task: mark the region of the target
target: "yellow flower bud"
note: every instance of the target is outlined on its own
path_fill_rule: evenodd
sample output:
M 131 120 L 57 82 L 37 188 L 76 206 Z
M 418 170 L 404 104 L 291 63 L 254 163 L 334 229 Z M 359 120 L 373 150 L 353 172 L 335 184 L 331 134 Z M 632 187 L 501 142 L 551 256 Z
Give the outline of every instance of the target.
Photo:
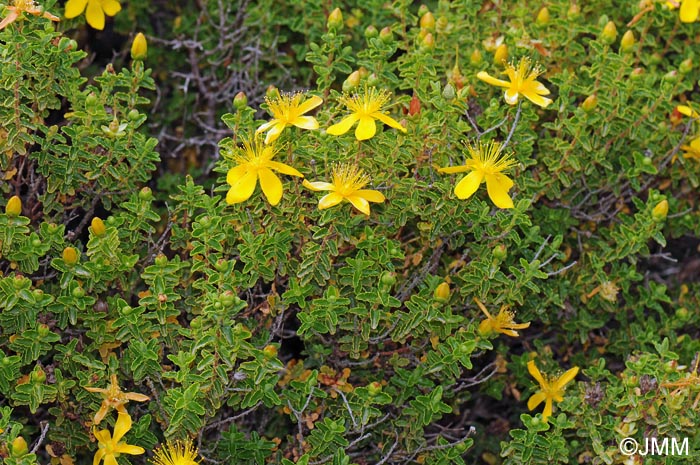
M 343 91 L 348 92 L 356 88 L 360 83 L 361 79 L 360 72 L 356 70 L 351 73 L 346 79 L 343 83 L 342 87 Z
M 632 30 L 627 30 L 623 36 L 620 43 L 620 50 L 622 53 L 632 51 L 634 47 L 636 42 L 634 34 Z
M 135 37 L 132 44 L 131 51 L 131 56 L 133 60 L 144 60 L 147 55 L 147 42 L 145 37 L 143 33 L 138 33 Z
M 76 249 L 72 247 L 67 247 L 63 250 L 62 257 L 63 259 L 66 264 L 71 265 L 75 265 L 78 261 L 78 255 Z
M 5 209 L 5 213 L 9 216 L 17 216 L 21 214 L 22 208 L 22 204 L 21 200 L 18 196 L 14 196 L 9 199 L 6 205 Z
M 94 217 L 91 222 L 92 232 L 97 236 L 103 236 L 106 232 L 106 230 L 104 222 L 98 217 Z
M 419 23 L 420 27 L 429 31 L 434 31 L 436 22 L 433 14 L 429 11 L 423 15 L 420 19 Z
M 342 28 L 343 24 L 343 17 L 342 12 L 339 8 L 335 8 L 329 15 L 327 21 L 327 28 L 329 29 L 333 28 L 334 29 L 338 29 Z
M 445 303 L 449 300 L 451 293 L 449 284 L 447 282 L 443 282 L 439 285 L 438 285 L 434 292 L 434 297 L 436 301 Z
M 497 47 L 497 48 L 494 55 L 494 63 L 499 65 L 504 63 L 508 58 L 508 49 L 506 44 L 502 44 Z
M 479 64 L 483 61 L 483 57 L 481 51 L 478 49 L 474 49 L 470 56 L 470 63 L 474 65 L 478 65 Z
M 652 211 L 652 219 L 656 222 L 660 222 L 664 220 L 667 216 L 669 208 L 668 200 L 664 199 L 655 206 Z
M 589 112 L 593 111 L 596 107 L 598 102 L 598 99 L 596 94 L 591 94 L 582 102 L 581 107 L 584 111 Z
M 13 457 L 20 457 L 26 455 L 28 452 L 28 446 L 26 440 L 22 436 L 18 436 L 11 444 L 11 452 Z
M 536 20 L 537 24 L 542 25 L 544 25 L 548 23 L 550 19 L 550 15 L 549 11 L 547 7 L 544 7 L 539 10 Z
M 611 21 L 607 21 L 609 22 L 605 25 L 601 34 L 601 41 L 606 44 L 610 45 L 616 40 L 617 34 L 617 29 L 615 23 Z

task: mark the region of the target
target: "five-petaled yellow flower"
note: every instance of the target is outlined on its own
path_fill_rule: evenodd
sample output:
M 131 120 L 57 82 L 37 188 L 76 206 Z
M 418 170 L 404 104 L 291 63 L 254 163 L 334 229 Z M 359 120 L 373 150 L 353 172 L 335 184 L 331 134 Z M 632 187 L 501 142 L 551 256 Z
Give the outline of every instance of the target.
M 235 148 L 234 159 L 239 164 L 229 170 L 227 176 L 227 183 L 231 186 L 226 197 L 227 204 L 234 204 L 244 202 L 251 197 L 259 180 L 262 191 L 271 205 L 276 205 L 280 202 L 283 192 L 283 187 L 281 181 L 273 171 L 293 176 L 303 177 L 302 173 L 283 163 L 271 160 L 279 150 L 272 145 L 263 145 L 259 137 L 255 137 L 252 143 L 244 140 L 243 147 Z
M 545 406 L 542 417 L 543 421 L 547 421 L 552 414 L 552 409 L 553 401 L 560 402 L 563 400 L 563 396 L 566 384 L 573 380 L 579 371 L 578 367 L 571 368 L 558 378 L 554 379 L 545 378 L 540 372 L 533 359 L 527 363 L 528 372 L 537 380 L 540 385 L 541 389 L 529 398 L 528 403 L 528 409 L 532 410 L 545 400 Z
M 45 11 L 41 8 L 37 6 L 33 0 L 14 0 L 13 4 L 5 8 L 9 11 L 9 15 L 0 22 L 0 30 L 1 30 L 21 17 L 23 13 L 28 13 L 36 16 L 40 16 L 55 21 L 59 21 L 59 18 Z
M 487 73 L 482 71 L 477 74 L 477 78 L 492 85 L 506 88 L 504 95 L 505 100 L 508 104 L 513 105 L 517 104 L 520 96 L 521 95 L 538 105 L 544 108 L 551 104 L 552 100 L 543 96 L 551 93 L 543 84 L 536 80 L 538 76 L 543 72 L 539 67 L 533 67 L 529 58 L 525 57 L 520 60 L 517 69 L 514 64 L 508 64 L 504 72 L 508 76 L 509 81 L 500 80 L 491 76 Z
M 256 133 L 268 131 L 265 140 L 266 145 L 276 140 L 287 126 L 295 126 L 304 129 L 314 130 L 319 128 L 319 124 L 315 118 L 311 116 L 302 116 L 317 107 L 323 103 L 323 99 L 317 96 L 313 96 L 302 102 L 304 95 L 300 93 L 290 94 L 284 93 L 275 99 L 266 98 L 267 105 L 273 117 L 272 120 L 262 125 L 257 129 Z
M 198 452 L 197 448 L 193 446 L 191 439 L 187 438 L 184 442 L 178 441 L 174 442 L 168 441 L 155 450 L 154 457 L 150 460 L 153 465 L 196 465 L 201 462 L 197 458 Z
M 110 16 L 114 16 L 121 10 L 121 6 L 118 0 L 68 0 L 65 6 L 65 17 L 69 19 L 79 16 L 85 10 L 87 23 L 96 30 L 103 30 L 105 25 L 105 15 Z
M 127 444 L 121 440 L 126 433 L 131 429 L 132 423 L 131 417 L 126 413 L 118 413 L 118 418 L 114 427 L 114 435 L 112 436 L 108 430 L 95 431 L 94 435 L 98 442 L 98 448 L 93 460 L 93 465 L 98 465 L 104 458 L 104 465 L 118 465 L 116 458 L 121 454 L 138 455 L 142 454 L 146 451 L 141 447 Z
M 355 208 L 366 215 L 370 215 L 370 207 L 369 202 L 379 203 L 384 202 L 385 198 L 383 194 L 378 191 L 369 189 L 363 189 L 369 182 L 369 177 L 359 168 L 353 164 L 335 165 L 332 174 L 332 182 L 309 182 L 304 180 L 303 185 L 308 188 L 314 191 L 331 191 L 331 193 L 326 195 L 319 200 L 319 209 L 324 209 L 329 208 L 338 204 L 345 200 L 349 201 Z
M 526 323 L 514 323 L 514 313 L 508 310 L 506 305 L 502 306 L 496 317 L 492 316 L 481 302 L 475 297 L 474 300 L 481 310 L 486 315 L 487 319 L 481 321 L 478 330 L 481 335 L 487 336 L 492 333 L 495 332 L 501 333 L 508 336 L 515 337 L 519 336 L 519 333 L 515 330 L 528 328 L 530 326 L 530 322 Z
M 470 156 L 465 165 L 441 168 L 437 171 L 444 173 L 458 173 L 468 171 L 472 171 L 456 185 L 454 191 L 456 196 L 460 199 L 466 199 L 474 194 L 482 182 L 486 182 L 488 195 L 496 206 L 504 209 L 513 208 L 513 203 L 508 193 L 514 182 L 502 172 L 517 164 L 509 153 L 501 153 L 501 146 L 499 142 L 492 141 L 485 145 L 480 142 L 475 146 L 470 144 L 466 146 Z
M 382 113 L 382 109 L 389 100 L 390 96 L 387 91 L 380 91 L 375 88 L 371 87 L 365 89 L 362 94 L 356 94 L 352 96 L 344 96 L 339 99 L 352 113 L 338 123 L 331 126 L 327 129 L 327 133 L 333 135 L 341 135 L 346 133 L 357 122 L 359 122 L 354 134 L 358 140 L 366 140 L 372 138 L 376 132 L 376 119 L 390 126 L 405 132 L 407 131 L 401 124 L 386 114 Z
M 680 6 L 680 10 L 679 15 L 682 22 L 686 23 L 690 23 L 695 22 L 698 18 L 700 10 L 700 0 L 670 0 L 665 3 L 669 8 L 674 9 Z
M 102 405 L 95 415 L 93 421 L 95 425 L 99 424 L 108 412 L 110 408 L 115 408 L 120 413 L 126 413 L 125 404 L 131 400 L 139 402 L 147 401 L 151 398 L 142 394 L 127 392 L 123 392 L 118 385 L 116 374 L 112 374 L 110 378 L 111 382 L 109 387 L 105 389 L 101 388 L 85 387 L 87 391 L 101 394 L 103 398 Z

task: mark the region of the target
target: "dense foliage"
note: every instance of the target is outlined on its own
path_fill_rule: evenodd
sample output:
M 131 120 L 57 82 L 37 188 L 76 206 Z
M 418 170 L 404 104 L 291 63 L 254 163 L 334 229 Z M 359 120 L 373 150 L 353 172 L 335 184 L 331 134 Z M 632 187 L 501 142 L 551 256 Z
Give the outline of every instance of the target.
M 697 2 L 592 0 L 427 2 L 262 0 L 100 1 L 15 1 L 0 3 L 0 460 L 9 465 L 96 463 L 185 465 L 195 461 L 238 464 L 416 464 L 694 463 L 700 432 L 700 195 L 700 126 Z M 646 458 L 620 444 L 627 437 L 643 446 L 646 438 L 689 440 L 688 453 Z

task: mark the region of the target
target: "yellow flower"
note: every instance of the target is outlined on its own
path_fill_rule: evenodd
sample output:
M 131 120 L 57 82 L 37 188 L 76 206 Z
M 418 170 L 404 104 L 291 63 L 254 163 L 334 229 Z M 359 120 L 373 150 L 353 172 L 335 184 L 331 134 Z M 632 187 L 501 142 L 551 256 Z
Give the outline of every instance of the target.
M 689 145 L 682 145 L 681 148 L 684 151 L 683 156 L 686 159 L 692 159 L 700 161 L 700 137 L 696 137 L 691 141 Z
M 102 405 L 94 417 L 93 421 L 95 425 L 99 424 L 108 412 L 110 408 L 115 408 L 120 413 L 126 413 L 125 405 L 130 400 L 141 402 L 150 400 L 150 398 L 142 394 L 127 392 L 122 392 L 118 384 L 116 374 L 111 374 L 111 383 L 109 387 L 105 389 L 101 388 L 85 387 L 87 391 L 101 394 L 103 398 Z
M 553 401 L 560 402 L 563 400 L 563 396 L 566 384 L 573 380 L 579 371 L 579 367 L 571 368 L 558 378 L 553 380 L 543 377 L 533 359 L 527 365 L 529 373 L 537 380 L 540 385 L 541 389 L 529 398 L 528 403 L 528 410 L 534 410 L 541 402 L 545 401 L 545 406 L 542 417 L 543 421 L 547 421 L 552 414 L 552 405 Z
M 468 171 L 472 171 L 456 185 L 454 191 L 456 196 L 460 199 L 465 199 L 474 194 L 482 182 L 486 182 L 488 195 L 497 207 L 505 209 L 513 208 L 513 203 L 508 193 L 509 189 L 514 185 L 513 181 L 502 173 L 516 164 L 510 153 L 501 154 L 501 144 L 493 141 L 484 146 L 480 141 L 476 147 L 467 143 L 467 149 L 472 158 L 467 160 L 465 165 L 461 166 L 441 168 L 437 171 L 444 173 L 456 173 Z
M 322 210 L 334 206 L 345 200 L 349 201 L 355 208 L 366 215 L 370 215 L 370 207 L 369 202 L 379 203 L 384 202 L 385 198 L 379 191 L 367 189 L 363 189 L 369 182 L 369 177 L 359 168 L 353 164 L 347 164 L 343 165 L 337 165 L 333 168 L 332 177 L 332 183 L 324 182 L 309 182 L 304 180 L 303 185 L 309 189 L 315 191 L 330 191 L 332 192 L 320 199 L 318 208 Z
M 121 10 L 121 6 L 118 0 L 68 0 L 65 6 L 65 16 L 69 19 L 76 17 L 86 11 L 86 19 L 88 24 L 95 29 L 99 30 L 103 30 L 105 25 L 105 15 L 110 16 L 115 16 Z
M 43 17 L 55 21 L 59 21 L 59 18 L 47 12 L 43 11 L 43 9 L 37 6 L 33 0 L 14 0 L 13 5 L 5 7 L 10 12 L 7 17 L 0 22 L 0 30 L 1 30 L 21 17 L 23 13 L 28 13 L 37 16 L 41 15 Z
M 526 323 L 514 323 L 514 313 L 508 310 L 506 305 L 502 306 L 497 316 L 493 317 L 487 310 L 483 304 L 475 297 L 474 300 L 485 315 L 486 315 L 487 319 L 480 322 L 478 330 L 480 334 L 486 336 L 491 333 L 496 332 L 513 337 L 519 336 L 519 333 L 514 330 L 527 328 L 530 326 L 530 322 Z
M 695 119 L 699 117 L 700 115 L 694 110 L 689 106 L 683 105 L 678 105 L 676 108 L 677 111 L 682 114 L 686 116 L 688 116 Z
M 278 98 L 270 99 L 266 97 L 266 101 L 270 111 L 274 119 L 262 125 L 257 129 L 256 133 L 267 131 L 265 142 L 266 145 L 276 140 L 287 126 L 295 126 L 303 129 L 307 129 L 311 130 L 319 128 L 319 124 L 315 118 L 311 116 L 302 116 L 306 113 L 317 107 L 323 103 L 323 99 L 317 96 L 313 96 L 302 103 L 304 95 L 300 93 L 292 94 L 283 93 Z
M 542 95 L 549 95 L 550 91 L 541 83 L 536 80 L 543 71 L 537 67 L 533 67 L 529 58 L 525 57 L 520 60 L 517 69 L 512 63 L 507 66 L 504 72 L 508 76 L 509 81 L 500 80 L 491 76 L 487 73 L 482 71 L 477 74 L 477 78 L 492 85 L 506 88 L 504 95 L 506 102 L 511 105 L 517 104 L 521 94 L 534 103 L 544 108 L 551 104 L 552 100 Z
M 257 136 L 252 143 L 244 140 L 242 148 L 237 148 L 234 157 L 238 165 L 230 169 L 227 175 L 227 182 L 231 187 L 226 197 L 227 204 L 235 204 L 248 200 L 252 195 L 259 179 L 262 191 L 272 206 L 277 205 L 281 199 L 283 192 L 282 183 L 273 170 L 288 175 L 304 177 L 299 171 L 281 162 L 271 161 L 278 150 L 273 146 L 264 146 Z
M 379 91 L 373 87 L 365 89 L 363 94 L 356 94 L 352 96 L 344 96 L 339 99 L 351 112 L 351 114 L 338 123 L 329 127 L 327 133 L 333 135 L 341 135 L 346 133 L 355 123 L 359 121 L 355 134 L 357 140 L 366 140 L 372 138 L 376 132 L 376 125 L 375 120 L 379 120 L 384 123 L 401 131 L 406 132 L 405 128 L 395 120 L 382 112 L 383 107 L 389 100 L 390 96 L 387 91 Z
M 120 441 L 123 437 L 130 429 L 132 425 L 132 421 L 130 417 L 127 413 L 119 413 L 114 428 L 114 434 L 113 438 L 108 430 L 95 431 L 94 435 L 98 442 L 98 448 L 93 460 L 93 465 L 98 465 L 104 459 L 104 465 L 118 465 L 116 459 L 120 454 L 139 455 L 144 453 L 145 451 L 142 447 L 130 445 Z
M 195 465 L 201 462 L 197 459 L 198 451 L 192 443 L 191 439 L 188 438 L 185 442 L 177 441 L 174 444 L 170 441 L 156 449 L 154 457 L 150 461 L 155 465 Z

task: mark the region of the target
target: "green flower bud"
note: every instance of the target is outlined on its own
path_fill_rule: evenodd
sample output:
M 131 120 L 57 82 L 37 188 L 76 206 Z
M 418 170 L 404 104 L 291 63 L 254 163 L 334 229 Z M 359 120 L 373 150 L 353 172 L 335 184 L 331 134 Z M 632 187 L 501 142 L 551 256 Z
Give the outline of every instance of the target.
M 153 198 L 152 190 L 148 187 L 143 187 L 139 192 L 139 197 L 141 200 L 148 201 L 152 200 Z
M 681 74 L 686 74 L 693 70 L 693 62 L 691 58 L 688 58 L 681 62 L 678 69 Z
M 375 38 L 378 37 L 379 32 L 378 31 L 374 25 L 370 25 L 365 29 L 364 33 L 364 37 L 367 39 Z
M 237 110 L 241 110 L 247 107 L 248 101 L 247 97 L 245 93 L 241 91 L 237 93 L 234 97 L 233 102 L 233 107 Z
M 390 27 L 383 27 L 379 33 L 379 37 L 381 41 L 387 44 L 392 42 L 393 40 L 393 33 Z
M 443 90 L 442 95 L 446 100 L 451 100 L 455 98 L 456 97 L 456 93 L 454 87 L 451 83 L 447 83 Z

